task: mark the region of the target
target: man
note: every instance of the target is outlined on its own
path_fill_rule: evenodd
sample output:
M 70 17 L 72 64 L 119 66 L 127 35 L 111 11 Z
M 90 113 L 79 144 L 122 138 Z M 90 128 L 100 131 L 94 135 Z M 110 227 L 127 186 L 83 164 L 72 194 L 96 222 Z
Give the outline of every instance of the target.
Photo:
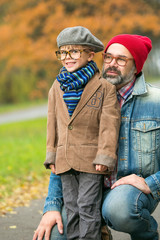
M 113 84 L 117 86 L 117 95 L 121 108 L 121 125 L 119 139 L 118 164 L 117 169 L 110 179 L 106 178 L 105 183 L 106 189 L 104 195 L 104 199 L 102 207 L 102 215 L 107 225 L 116 230 L 130 234 L 132 240 L 159 240 L 157 222 L 151 215 L 157 206 L 160 200 L 160 89 L 145 83 L 144 76 L 142 73 L 143 66 L 152 47 L 150 39 L 146 37 L 135 35 L 124 34 L 113 37 L 108 43 L 103 55 L 104 62 L 103 69 L 103 77 Z M 62 194 L 59 176 L 51 175 L 48 197 L 45 204 L 44 211 L 45 213 L 38 228 L 35 233 L 33 240 L 38 236 L 38 240 L 41 240 L 45 231 L 46 233 L 46 240 L 48 240 L 52 226 L 57 223 L 59 232 L 63 232 L 64 221 L 62 226 L 60 211 L 62 203 Z M 56 238 L 55 227 L 51 239 L 66 239 L 64 235 L 60 238 Z M 115 180 L 117 173 L 117 181 Z M 49 210 L 57 210 L 53 212 Z

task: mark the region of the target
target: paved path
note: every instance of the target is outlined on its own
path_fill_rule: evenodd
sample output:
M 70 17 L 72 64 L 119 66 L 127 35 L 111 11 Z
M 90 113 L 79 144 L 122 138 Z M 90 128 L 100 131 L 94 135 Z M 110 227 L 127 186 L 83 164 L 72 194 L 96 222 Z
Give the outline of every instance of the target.
M 39 200 L 32 200 L 30 206 L 26 207 L 19 207 L 15 209 L 14 210 L 13 214 L 8 213 L 5 217 L 0 217 L 0 239 L 3 240 L 32 240 L 32 239 L 34 232 L 38 225 L 42 216 L 43 206 L 44 202 L 44 198 Z
M 45 105 L 37 106 L 33 107 L 24 109 L 25 110 L 20 110 L 6 113 L 2 114 L 0 114 L 0 125 L 6 123 L 22 121 L 36 118 L 45 117 L 47 116 L 47 104 L 43 104 Z
M 14 214 L 8 214 L 4 217 L 0 217 L 0 239 L 3 240 L 32 240 L 32 239 L 34 232 L 38 225 L 41 219 L 42 215 L 43 208 L 44 202 L 44 197 L 43 199 L 35 200 L 31 201 L 31 203 L 29 207 L 19 207 L 14 210 Z M 120 233 L 121 232 L 112 231 L 113 239 L 114 240 L 130 240 L 130 238 L 128 234 Z M 155 217 L 159 224 L 159 233 L 160 231 L 160 204 L 153 215 Z

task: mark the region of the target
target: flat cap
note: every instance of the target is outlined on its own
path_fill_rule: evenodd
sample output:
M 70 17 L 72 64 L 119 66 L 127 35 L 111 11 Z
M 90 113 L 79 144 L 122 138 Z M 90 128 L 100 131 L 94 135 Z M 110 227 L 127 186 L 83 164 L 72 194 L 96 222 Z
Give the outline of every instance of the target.
M 85 45 L 91 47 L 93 47 L 93 49 L 95 52 L 99 52 L 103 50 L 104 48 L 104 47 L 103 43 L 90 32 L 87 28 L 81 26 L 78 26 L 74 27 L 70 27 L 66 28 L 60 32 L 60 33 L 57 38 L 57 44 L 58 48 L 65 45 Z

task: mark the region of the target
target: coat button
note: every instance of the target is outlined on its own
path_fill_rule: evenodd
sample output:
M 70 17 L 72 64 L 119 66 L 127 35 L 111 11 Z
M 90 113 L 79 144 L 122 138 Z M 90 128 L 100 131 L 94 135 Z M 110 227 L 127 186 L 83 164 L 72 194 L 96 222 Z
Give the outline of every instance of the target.
M 72 124 L 71 126 L 70 124 L 68 127 L 69 130 L 72 130 L 73 128 Z

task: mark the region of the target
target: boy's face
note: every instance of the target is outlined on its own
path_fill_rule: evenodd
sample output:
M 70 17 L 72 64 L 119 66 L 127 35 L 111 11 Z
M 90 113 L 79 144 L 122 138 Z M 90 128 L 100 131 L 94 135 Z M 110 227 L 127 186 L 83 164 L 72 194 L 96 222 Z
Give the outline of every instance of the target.
M 79 45 L 65 45 L 67 46 L 62 46 L 60 49 L 60 51 L 68 51 L 72 50 L 71 51 L 70 55 L 69 53 L 65 56 L 64 60 L 61 60 L 62 64 L 67 70 L 68 72 L 72 72 L 76 71 L 80 68 L 81 68 L 87 65 L 88 62 L 92 60 L 94 56 L 94 52 L 91 52 L 91 50 L 87 49 L 87 47 Z M 78 54 L 79 58 L 75 57 L 77 59 L 74 59 L 74 54 L 76 57 L 76 53 Z M 80 52 L 78 51 L 76 50 L 80 50 Z M 73 51 L 74 50 L 76 51 Z

